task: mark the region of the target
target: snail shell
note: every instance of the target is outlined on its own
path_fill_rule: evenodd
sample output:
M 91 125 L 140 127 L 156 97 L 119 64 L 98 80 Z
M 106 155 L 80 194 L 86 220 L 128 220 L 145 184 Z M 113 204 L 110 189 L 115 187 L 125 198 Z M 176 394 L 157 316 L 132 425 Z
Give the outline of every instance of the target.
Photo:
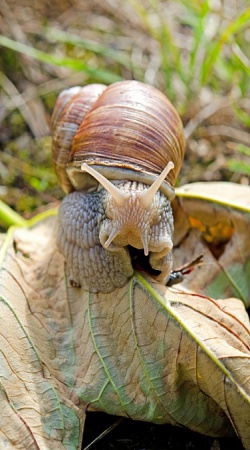
M 82 87 L 79 86 L 73 87 L 63 91 L 59 96 L 55 105 L 51 120 L 52 136 L 52 158 L 55 170 L 59 183 L 67 194 L 68 193 L 74 190 L 67 173 L 67 166 L 69 159 L 69 155 L 74 137 L 86 114 L 102 92 L 107 86 L 100 84 L 93 84 Z
M 59 211 L 58 226 L 58 247 L 64 256 L 72 284 L 94 292 L 98 291 L 109 292 L 125 284 L 136 268 L 148 271 L 160 281 L 165 282 L 171 270 L 172 264 L 172 250 L 173 220 L 170 202 L 174 197 L 174 184 L 184 156 L 184 136 L 182 124 L 178 114 L 166 96 L 153 87 L 136 81 L 124 81 L 108 86 L 92 84 L 83 88 L 77 87 L 65 91 L 59 96 L 52 118 L 53 141 L 52 146 L 54 165 L 60 184 L 68 195 L 63 201 Z
M 175 167 L 168 174 L 160 189 L 170 198 L 174 196 L 173 188 L 184 158 L 184 134 L 181 120 L 177 112 L 167 97 L 155 88 L 137 81 L 121 81 L 108 86 L 94 84 L 79 88 L 72 88 L 59 96 L 52 118 L 53 141 L 52 148 L 55 169 L 60 183 L 65 192 L 70 192 L 74 190 L 87 190 L 93 186 L 94 180 L 80 169 L 83 162 L 93 166 L 108 179 L 115 180 L 131 180 L 140 181 L 150 185 L 171 160 Z

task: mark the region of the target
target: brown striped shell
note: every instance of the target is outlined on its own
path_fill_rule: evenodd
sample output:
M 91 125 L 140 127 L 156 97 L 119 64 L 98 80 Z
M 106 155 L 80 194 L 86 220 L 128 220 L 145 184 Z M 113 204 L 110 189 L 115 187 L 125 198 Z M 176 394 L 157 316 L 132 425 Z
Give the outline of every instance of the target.
M 65 191 L 87 189 L 95 183 L 90 175 L 81 170 L 82 163 L 86 162 L 111 180 L 137 180 L 150 185 L 171 160 L 174 164 L 174 169 L 170 171 L 161 187 L 162 191 L 171 197 L 171 190 L 174 185 L 184 157 L 184 134 L 181 120 L 177 112 L 167 97 L 154 87 L 137 81 L 123 81 L 112 84 L 108 87 L 101 85 L 90 85 L 83 88 L 72 88 L 59 96 L 52 118 L 53 126 L 53 158 L 59 181 Z
M 76 86 L 63 91 L 59 96 L 56 102 L 52 116 L 51 122 L 52 134 L 52 157 L 55 170 L 58 180 L 65 192 L 70 192 L 75 190 L 67 174 L 67 167 L 74 137 L 86 114 L 106 87 L 105 85 L 99 84 L 92 84 L 84 87 Z

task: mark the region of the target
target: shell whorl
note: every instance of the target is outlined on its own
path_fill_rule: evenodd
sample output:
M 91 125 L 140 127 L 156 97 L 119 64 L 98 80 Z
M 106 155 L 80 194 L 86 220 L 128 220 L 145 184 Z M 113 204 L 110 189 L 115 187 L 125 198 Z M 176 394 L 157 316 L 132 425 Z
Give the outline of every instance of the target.
M 82 87 L 76 86 L 63 91 L 62 91 L 57 100 L 55 105 L 51 120 L 52 138 L 52 157 L 55 170 L 59 183 L 67 194 L 75 189 L 72 185 L 67 173 L 66 168 L 69 161 L 69 156 L 72 149 L 72 145 L 74 137 L 86 114 L 106 87 L 105 85 L 99 84 L 93 84 Z
M 174 169 L 169 172 L 161 188 L 163 192 L 164 184 L 173 187 L 184 157 L 184 134 L 181 120 L 177 112 L 167 97 L 155 88 L 137 81 L 121 81 L 107 87 L 100 85 L 98 95 L 88 103 L 88 108 L 79 108 L 81 92 L 77 92 L 63 107 L 58 122 L 67 119 L 67 127 L 54 128 L 53 149 L 57 148 L 63 139 L 69 140 L 68 129 L 76 130 L 72 145 L 67 144 L 69 149 L 67 155 L 62 158 L 57 157 L 55 166 L 60 165 L 60 174 L 66 159 L 67 174 L 61 176 L 68 184 L 63 181 L 64 190 L 68 192 L 74 189 L 85 189 L 86 183 L 81 181 L 88 176 L 81 171 L 81 166 L 84 162 L 94 167 L 109 179 L 123 179 L 140 180 L 148 184 L 152 184 L 156 176 L 160 174 L 171 160 L 174 164 Z M 77 115 L 71 111 L 72 103 L 77 111 Z M 81 89 L 86 91 L 91 85 Z M 60 135 L 62 129 L 65 135 Z

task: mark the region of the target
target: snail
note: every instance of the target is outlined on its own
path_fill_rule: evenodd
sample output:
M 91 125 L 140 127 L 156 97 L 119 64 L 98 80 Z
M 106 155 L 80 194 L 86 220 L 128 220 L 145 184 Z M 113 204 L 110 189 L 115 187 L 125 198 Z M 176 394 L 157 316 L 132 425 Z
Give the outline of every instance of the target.
M 165 95 L 155 88 L 139 81 L 121 81 L 108 86 L 97 84 L 71 88 L 62 92 L 57 99 L 52 116 L 52 150 L 54 166 L 60 184 L 67 194 L 59 207 L 57 244 L 60 251 L 64 256 L 71 284 L 93 292 L 109 292 L 124 285 L 138 267 L 154 276 L 161 283 L 168 279 L 172 266 L 173 217 L 170 203 L 174 197 L 174 184 L 184 158 L 184 134 L 181 120 L 177 112 Z

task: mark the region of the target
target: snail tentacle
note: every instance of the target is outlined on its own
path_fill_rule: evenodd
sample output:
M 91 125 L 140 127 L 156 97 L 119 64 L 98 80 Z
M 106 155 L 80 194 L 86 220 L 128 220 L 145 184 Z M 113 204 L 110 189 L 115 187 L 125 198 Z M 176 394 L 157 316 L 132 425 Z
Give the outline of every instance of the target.
M 146 208 L 148 208 L 153 200 L 153 198 L 156 193 L 165 179 L 167 175 L 174 167 L 174 162 L 170 161 L 162 172 L 156 179 L 152 185 L 145 191 L 141 194 L 141 201 L 142 205 Z
M 103 175 L 98 172 L 93 168 L 89 166 L 85 163 L 84 162 L 81 166 L 81 170 L 87 172 L 95 178 L 112 196 L 116 202 L 119 206 L 123 205 L 126 199 L 126 195 L 115 186 L 106 178 Z

